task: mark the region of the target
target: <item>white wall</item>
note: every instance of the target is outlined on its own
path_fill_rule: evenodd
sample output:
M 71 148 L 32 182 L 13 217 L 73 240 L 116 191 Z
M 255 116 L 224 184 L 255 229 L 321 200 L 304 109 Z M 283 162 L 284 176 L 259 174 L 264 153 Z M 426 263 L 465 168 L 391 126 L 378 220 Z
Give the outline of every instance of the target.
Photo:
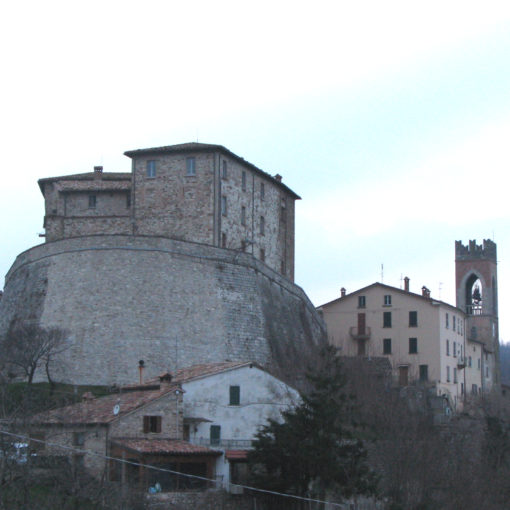
M 248 365 L 228 371 L 183 383 L 184 395 L 184 418 L 200 418 L 211 421 L 190 424 L 190 441 L 194 443 L 208 444 L 211 425 L 220 425 L 222 444 L 217 448 L 223 451 L 230 449 L 244 449 L 248 447 L 242 443 L 229 443 L 230 440 L 252 440 L 260 427 L 267 423 L 268 417 L 279 421 L 282 411 L 299 402 L 299 393 L 274 377 L 254 366 L 251 369 Z M 229 465 L 223 454 L 217 461 L 216 470 L 217 475 L 222 476 L 225 487 L 230 482 Z M 230 405 L 230 386 L 240 386 L 240 405 Z

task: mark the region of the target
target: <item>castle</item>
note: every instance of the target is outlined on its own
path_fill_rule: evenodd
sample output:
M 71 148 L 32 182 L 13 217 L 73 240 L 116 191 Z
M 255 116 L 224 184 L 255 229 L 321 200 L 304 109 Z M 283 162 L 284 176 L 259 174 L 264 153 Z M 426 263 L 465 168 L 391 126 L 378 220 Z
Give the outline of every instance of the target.
M 52 360 L 53 379 L 80 384 L 119 384 L 132 382 L 137 377 L 139 360 L 144 360 L 147 378 L 196 363 L 252 360 L 288 375 L 326 340 L 324 323 L 302 289 L 294 284 L 294 201 L 300 197 L 282 183 L 281 176 L 271 176 L 220 145 L 191 143 L 125 152 L 132 161 L 132 173 L 108 173 L 96 166 L 93 172 L 40 179 L 39 185 L 45 200 L 45 243 L 20 254 L 6 276 L 4 294 L 0 304 L 0 335 L 15 321 L 30 321 L 64 330 L 68 336 L 67 347 Z

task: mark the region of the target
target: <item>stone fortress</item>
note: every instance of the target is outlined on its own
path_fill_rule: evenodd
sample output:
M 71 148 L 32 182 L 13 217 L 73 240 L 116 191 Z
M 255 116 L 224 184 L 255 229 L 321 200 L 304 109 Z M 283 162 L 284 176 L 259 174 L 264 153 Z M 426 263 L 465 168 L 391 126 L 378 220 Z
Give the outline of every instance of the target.
M 308 355 L 326 340 L 324 323 L 302 289 L 294 284 L 294 201 L 300 197 L 282 183 L 281 175 L 272 176 L 219 145 L 192 143 L 125 152 L 132 161 L 132 173 L 107 173 L 97 166 L 93 172 L 43 179 L 38 182 L 45 201 L 45 243 L 20 254 L 6 276 L 4 294 L 0 304 L 0 335 L 15 321 L 34 321 L 44 327 L 59 327 L 69 334 L 66 349 L 53 360 L 51 369 L 55 380 L 79 384 L 120 384 L 133 382 L 138 376 L 138 361 L 144 359 L 146 378 L 196 363 L 253 360 L 290 378 L 294 365 L 304 363 Z

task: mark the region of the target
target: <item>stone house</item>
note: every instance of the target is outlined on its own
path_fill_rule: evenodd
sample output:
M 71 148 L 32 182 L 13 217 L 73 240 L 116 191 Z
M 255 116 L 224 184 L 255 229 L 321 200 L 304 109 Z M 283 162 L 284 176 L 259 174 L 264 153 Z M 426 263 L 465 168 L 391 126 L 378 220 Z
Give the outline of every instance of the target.
M 251 362 L 226 362 L 198 365 L 180 370 L 172 377 L 169 373 L 141 384 L 122 387 L 118 393 L 99 398 L 86 394 L 83 402 L 37 415 L 32 420 L 31 436 L 59 446 L 75 448 L 70 451 L 51 445 L 41 448 L 38 442 L 33 445 L 39 455 L 71 458 L 74 465 L 85 469 L 96 477 L 106 474 L 113 481 L 126 481 L 144 488 L 159 483 L 163 491 L 202 489 L 212 485 L 201 478 L 218 481 L 215 486 L 239 492 L 239 488 L 230 485 L 245 482 L 247 453 L 257 430 L 268 418 L 279 419 L 281 411 L 294 404 L 300 397 L 296 391 Z M 147 464 L 193 477 L 180 476 L 164 471 L 151 470 L 135 464 Z M 133 464 L 123 464 L 105 457 L 123 458 Z
M 459 409 L 467 395 L 478 395 L 482 387 L 483 361 L 483 344 L 467 336 L 465 328 L 466 317 L 461 309 L 432 298 L 427 288 L 423 286 L 421 295 L 409 291 L 409 279 L 406 279 L 405 288 L 401 289 L 380 283 L 373 284 L 348 294 L 342 289 L 341 297 L 323 305 L 319 308 L 327 325 L 329 342 L 340 349 L 340 355 L 347 356 L 386 357 L 391 364 L 394 382 L 402 386 L 418 384 L 431 388 L 437 396 L 446 396 L 454 409 Z
M 71 458 L 74 468 L 82 468 L 98 478 L 106 474 L 112 480 L 126 480 L 131 484 L 138 484 L 142 487 L 160 482 L 165 491 L 181 486 L 188 487 L 193 485 L 192 479 L 184 477 L 176 478 L 170 474 L 108 460 L 107 457 L 121 458 L 135 463 L 152 465 L 209 478 L 214 478 L 215 458 L 220 454 L 206 447 L 192 445 L 182 440 L 183 426 L 183 392 L 180 385 L 172 383 L 168 377 L 162 377 L 158 384 L 122 388 L 119 392 L 97 399 L 86 393 L 82 402 L 36 415 L 31 422 L 31 436 L 51 444 L 46 446 L 36 442 L 32 446 L 39 456 L 46 456 Z M 68 451 L 60 446 L 73 448 Z
M 197 143 L 186 143 L 177 145 L 135 150 L 124 152 L 132 161 L 132 173 L 106 173 L 101 166 L 94 167 L 94 172 L 39 179 L 39 185 L 45 200 L 45 236 L 47 242 L 86 235 L 111 234 L 158 236 L 247 252 L 291 280 L 294 278 L 294 201 L 300 197 L 284 184 L 280 175 L 272 176 L 220 145 Z

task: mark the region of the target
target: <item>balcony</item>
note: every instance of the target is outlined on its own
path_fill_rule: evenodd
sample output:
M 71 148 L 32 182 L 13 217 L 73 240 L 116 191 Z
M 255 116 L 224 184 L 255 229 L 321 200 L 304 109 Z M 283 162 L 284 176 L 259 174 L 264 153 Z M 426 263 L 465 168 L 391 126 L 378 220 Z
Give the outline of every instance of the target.
M 463 356 L 457 358 L 457 367 L 460 369 L 464 369 L 466 365 L 466 360 Z
M 190 443 L 201 446 L 214 447 L 218 448 L 233 449 L 252 449 L 252 439 L 221 439 L 217 440 L 208 438 L 196 438 L 194 439 L 190 439 Z
M 371 335 L 371 328 L 367 327 L 361 328 L 355 327 L 351 327 L 349 331 L 351 337 L 355 340 L 366 340 L 370 339 Z
M 467 305 L 466 307 L 466 311 L 467 315 L 476 316 L 482 315 L 482 306 L 480 305 Z

